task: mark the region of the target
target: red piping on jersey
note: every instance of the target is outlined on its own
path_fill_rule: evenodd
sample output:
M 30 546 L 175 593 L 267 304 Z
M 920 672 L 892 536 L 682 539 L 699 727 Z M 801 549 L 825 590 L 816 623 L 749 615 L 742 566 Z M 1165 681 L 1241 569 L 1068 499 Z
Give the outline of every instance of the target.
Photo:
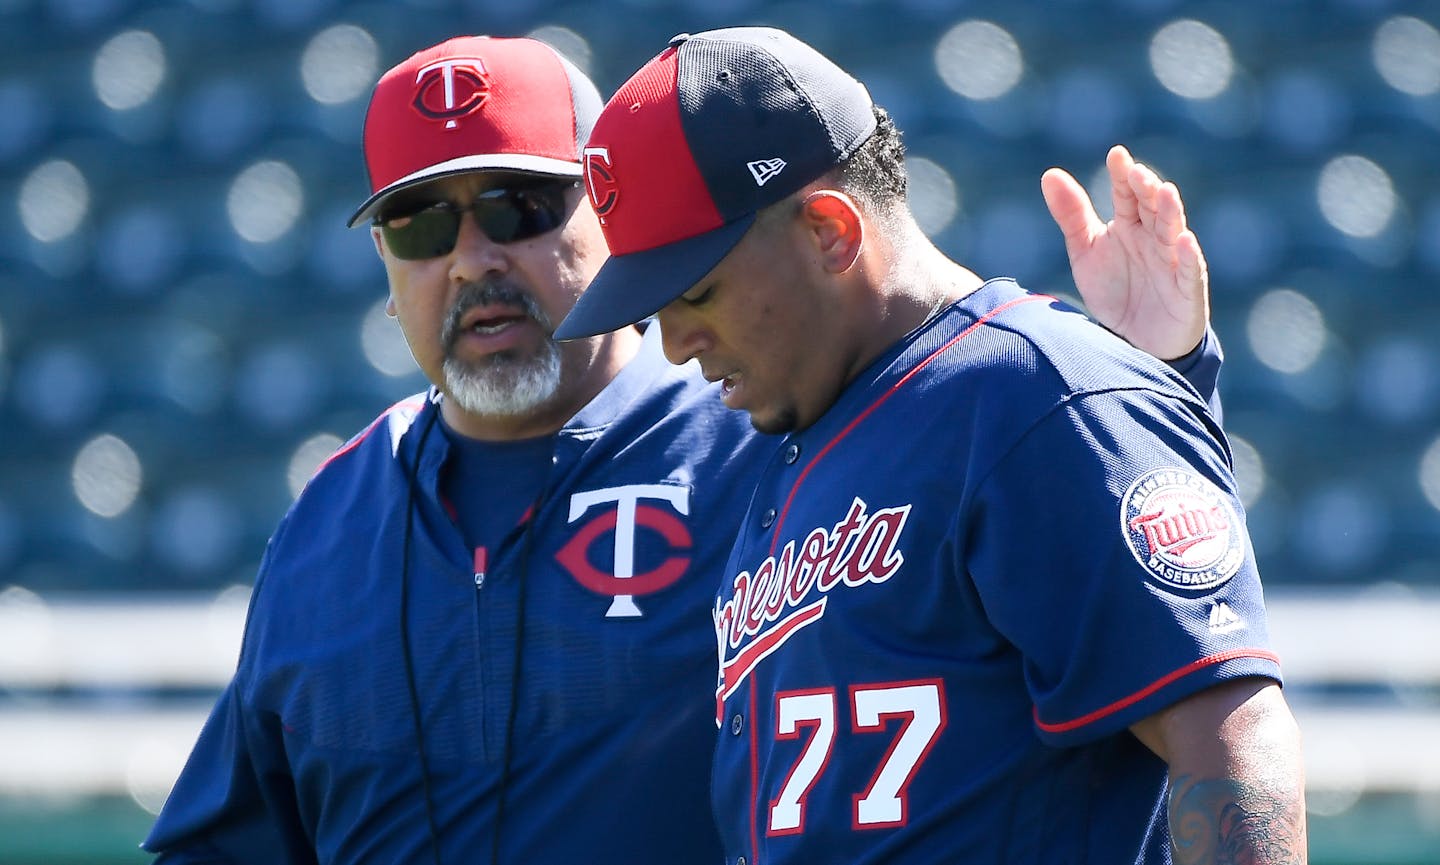
M 1211 655 L 1188 664 L 1164 676 L 1141 690 L 1088 714 L 1072 720 L 1050 724 L 1040 720 L 1038 706 L 1034 710 L 1035 724 L 1046 732 L 1057 733 L 1067 732 L 1087 725 L 1128 707 L 1153 694 L 1172 683 L 1203 668 L 1239 658 L 1260 658 L 1279 664 L 1279 658 L 1275 653 L 1258 649 L 1239 649 Z
M 999 314 L 1015 306 L 1038 300 L 1053 301 L 1054 297 L 1036 294 L 1014 299 L 999 306 L 984 315 L 919 362 L 885 392 L 861 412 L 826 444 L 805 467 L 797 478 L 775 524 L 769 554 L 774 555 L 781 529 L 798 489 L 814 466 L 835 446 L 882 404 L 909 382 L 916 374 L 936 358 Z
M 418 411 L 423 409 L 426 402 L 422 399 L 418 401 L 407 399 L 394 404 L 374 420 L 358 435 L 323 461 L 314 472 L 317 474 L 332 462 L 355 448 L 367 438 L 382 421 L 386 421 L 392 412 L 404 408 L 414 408 Z
M 863 410 L 825 445 L 805 467 L 797 478 L 773 528 L 772 542 L 768 554 L 773 556 L 780 537 L 781 529 L 798 490 L 810 472 L 825 455 L 882 404 L 909 382 L 916 374 L 936 358 L 999 314 L 1017 305 L 1038 300 L 1053 301 L 1053 297 L 1045 295 L 1028 295 L 1004 303 L 982 316 L 918 363 L 873 402 Z M 756 695 L 756 681 L 752 677 L 750 685 L 750 738 L 752 795 L 751 818 L 752 865 L 758 865 L 761 859 L 758 838 L 758 823 L 760 804 L 757 733 L 755 729 Z
M 753 865 L 759 865 L 761 858 L 759 849 L 758 834 L 759 803 L 758 738 L 756 718 L 757 700 L 756 680 L 751 678 L 749 690 L 750 714 L 751 723 L 749 725 L 751 758 L 752 806 L 751 831 L 752 851 L 751 861 Z

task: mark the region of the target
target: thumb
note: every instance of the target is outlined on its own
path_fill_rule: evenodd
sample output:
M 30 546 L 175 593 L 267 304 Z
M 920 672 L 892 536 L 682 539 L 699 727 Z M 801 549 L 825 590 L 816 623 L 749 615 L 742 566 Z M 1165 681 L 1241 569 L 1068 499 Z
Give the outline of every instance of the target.
M 1042 190 L 1049 212 L 1062 233 L 1068 253 L 1072 258 L 1089 249 L 1092 239 L 1102 224 L 1086 191 L 1069 173 L 1059 168 L 1050 168 L 1042 175 L 1041 182 Z

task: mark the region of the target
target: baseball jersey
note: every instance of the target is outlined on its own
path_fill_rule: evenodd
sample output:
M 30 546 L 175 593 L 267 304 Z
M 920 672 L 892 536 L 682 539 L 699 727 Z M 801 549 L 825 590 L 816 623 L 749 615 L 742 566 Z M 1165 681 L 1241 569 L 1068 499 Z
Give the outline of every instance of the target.
M 1279 679 L 1278 660 L 1269 647 L 1260 584 L 1222 432 L 1199 397 L 1173 370 L 1127 345 L 1052 298 L 1028 293 L 1010 280 L 992 280 L 902 340 L 861 374 L 814 425 L 787 437 L 760 471 L 713 614 L 720 663 L 713 796 L 728 865 L 784 865 L 815 862 L 997 865 L 1168 862 L 1164 763 L 1125 731 L 1129 725 L 1216 682 L 1246 675 Z
M 741 413 L 729 411 L 695 368 L 668 365 L 652 327 L 637 357 L 558 433 L 545 491 L 527 519 L 490 550 L 482 569 L 439 497 L 440 475 L 451 446 L 438 421 L 434 392 L 399 403 L 339 451 L 310 481 L 275 531 L 259 571 L 237 670 L 207 722 L 190 759 L 144 845 L 167 862 L 301 863 L 431 863 L 431 819 L 443 863 L 489 863 L 503 788 L 502 863 L 654 864 L 719 861 L 720 850 L 707 795 L 713 744 L 714 649 L 708 614 L 757 461 L 770 450 Z M 408 672 L 401 639 L 412 653 Z M 413 685 L 419 718 L 410 710 Z

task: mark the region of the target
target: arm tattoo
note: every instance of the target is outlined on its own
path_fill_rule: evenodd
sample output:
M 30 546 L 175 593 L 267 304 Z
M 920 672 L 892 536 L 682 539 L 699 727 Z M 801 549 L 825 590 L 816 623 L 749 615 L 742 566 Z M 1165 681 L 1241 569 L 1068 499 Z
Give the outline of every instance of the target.
M 1172 778 L 1168 806 L 1175 865 L 1303 865 L 1307 861 L 1303 803 L 1298 796 L 1259 789 L 1230 778 L 1197 778 L 1191 774 Z

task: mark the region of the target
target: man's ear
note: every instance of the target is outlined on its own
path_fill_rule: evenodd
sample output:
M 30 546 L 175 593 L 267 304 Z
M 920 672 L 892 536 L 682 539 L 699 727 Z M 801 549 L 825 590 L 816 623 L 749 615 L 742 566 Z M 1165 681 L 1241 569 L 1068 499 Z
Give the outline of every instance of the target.
M 805 222 L 816 242 L 821 263 L 829 273 L 843 273 L 851 268 L 860 255 L 864 232 L 864 224 L 859 207 L 848 195 L 832 189 L 821 189 L 809 194 L 802 202 L 802 212 Z

